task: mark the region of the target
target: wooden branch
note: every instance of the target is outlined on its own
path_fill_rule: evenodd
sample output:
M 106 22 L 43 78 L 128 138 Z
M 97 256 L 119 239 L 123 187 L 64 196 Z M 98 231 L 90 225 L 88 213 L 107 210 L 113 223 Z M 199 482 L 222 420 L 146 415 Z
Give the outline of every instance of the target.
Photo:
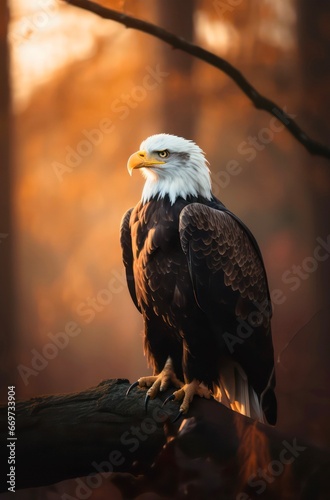
M 128 380 L 106 380 L 97 387 L 73 394 L 44 396 L 18 403 L 16 410 L 16 489 L 50 484 L 70 478 L 85 476 L 99 472 L 104 480 L 111 480 L 122 490 L 125 498 L 134 498 L 142 492 L 151 491 L 177 499 L 185 488 L 190 492 L 188 499 L 200 498 L 199 492 L 203 492 L 205 498 L 226 498 L 225 493 L 231 498 L 246 500 L 250 498 L 280 498 L 283 488 L 292 491 L 292 498 L 300 498 L 311 490 L 314 499 L 318 499 L 327 489 L 327 478 L 329 466 L 329 454 L 304 443 L 300 438 L 284 438 L 275 429 L 255 422 L 226 408 L 215 401 L 194 399 L 187 419 L 175 424 L 170 424 L 178 410 L 178 404 L 174 402 L 167 404 L 166 411 L 161 407 L 162 401 L 158 398 L 150 402 L 147 415 L 144 409 L 145 389 L 135 389 L 126 397 Z M 1 462 L 6 465 L 1 467 L 1 492 L 7 490 L 6 478 L 8 448 L 2 445 L 0 453 Z M 0 409 L 0 439 L 2 443 L 7 442 L 7 407 L 3 405 Z M 162 394 L 163 400 L 170 392 Z
M 96 387 L 79 393 L 39 397 L 16 404 L 16 431 L 17 441 L 16 452 L 17 488 L 21 488 L 51 484 L 72 477 L 84 476 L 97 471 L 93 464 L 112 460 L 114 471 L 132 471 L 132 464 L 135 460 L 151 462 L 165 442 L 163 423 L 166 415 L 174 415 L 178 408 L 177 404 L 168 409 L 166 414 L 160 410 L 161 401 L 151 403 L 149 416 L 154 424 L 152 436 L 144 441 L 134 434 L 133 426 L 139 429 L 148 425 L 143 404 L 145 391 L 137 390 L 125 398 L 125 393 L 128 387 L 128 380 L 108 380 Z M 1 407 L 0 412 L 1 442 L 7 438 L 7 407 Z M 8 450 L 2 448 L 1 451 L 4 456 Z M 124 444 L 120 441 L 124 435 Z M 5 485 L 1 482 L 1 491 Z M 132 451 L 137 443 L 137 450 Z
M 63 0 L 68 4 L 70 4 L 91 12 L 103 18 L 115 21 L 122 24 L 128 28 L 132 28 L 153 36 L 161 40 L 175 48 L 187 53 L 219 69 L 233 80 L 236 84 L 250 100 L 257 109 L 264 110 L 277 118 L 289 131 L 306 149 L 311 154 L 321 156 L 330 159 L 330 148 L 310 138 L 289 115 L 274 102 L 259 93 L 237 68 L 224 59 L 167 31 L 160 27 L 148 22 L 144 21 L 109 8 L 104 7 L 94 2 L 87 0 Z

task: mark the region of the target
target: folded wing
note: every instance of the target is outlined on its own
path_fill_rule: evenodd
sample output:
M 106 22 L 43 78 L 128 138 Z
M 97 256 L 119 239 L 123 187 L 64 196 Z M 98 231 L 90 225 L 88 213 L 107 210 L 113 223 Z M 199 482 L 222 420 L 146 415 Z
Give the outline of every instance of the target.
M 238 218 L 226 210 L 213 208 L 199 203 L 194 203 L 185 207 L 180 214 L 180 236 L 182 248 L 186 256 L 197 303 L 205 313 L 214 335 L 218 336 L 218 343 L 228 361 L 226 366 L 220 368 L 220 383 L 232 404 L 243 405 L 246 409 L 245 413 L 253 416 L 252 407 L 259 406 L 268 421 L 274 424 L 276 420 L 276 400 L 273 389 L 275 385 L 273 349 L 270 324 L 271 310 L 266 273 L 258 245 L 250 232 Z

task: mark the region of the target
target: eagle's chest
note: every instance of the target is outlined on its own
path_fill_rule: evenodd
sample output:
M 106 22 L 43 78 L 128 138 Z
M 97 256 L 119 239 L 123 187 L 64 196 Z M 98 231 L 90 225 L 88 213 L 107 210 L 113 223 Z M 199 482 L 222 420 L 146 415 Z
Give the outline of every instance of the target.
M 181 247 L 179 232 L 179 218 L 180 208 L 151 202 L 143 206 L 138 207 L 133 211 L 131 219 L 131 228 L 133 259 L 133 268 L 136 292 L 138 300 L 142 309 L 151 309 L 158 315 L 183 306 L 184 297 L 186 297 L 187 280 L 190 280 L 185 256 Z

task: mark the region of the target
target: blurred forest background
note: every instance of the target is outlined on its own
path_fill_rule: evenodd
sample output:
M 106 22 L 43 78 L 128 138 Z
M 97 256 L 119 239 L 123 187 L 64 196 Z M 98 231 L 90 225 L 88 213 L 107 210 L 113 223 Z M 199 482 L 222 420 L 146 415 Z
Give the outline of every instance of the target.
M 127 159 L 146 136 L 164 131 L 193 139 L 205 151 L 211 166 L 215 194 L 251 228 L 262 249 L 271 287 L 280 298 L 274 306 L 273 335 L 276 356 L 277 390 L 279 405 L 279 429 L 319 445 L 330 445 L 329 415 L 329 287 L 330 265 L 330 163 L 311 155 L 267 113 L 256 110 L 233 82 L 219 71 L 148 36 L 54 0 L 9 0 L 0 2 L 1 46 L 1 184 L 0 245 L 1 267 L 1 399 L 5 402 L 7 385 L 16 385 L 18 398 L 80 390 L 113 376 L 134 379 L 148 372 L 142 349 L 142 321 L 126 289 L 119 242 L 119 227 L 122 214 L 139 200 L 143 182 L 138 173 L 129 178 L 126 168 Z M 330 87 L 330 3 L 324 0 L 293 0 L 208 1 L 204 0 L 99 0 L 100 4 L 151 21 L 230 60 L 259 91 L 287 110 L 310 136 L 329 145 Z M 47 347 L 56 338 L 67 344 L 64 348 Z M 228 173 L 235 164 L 235 175 Z

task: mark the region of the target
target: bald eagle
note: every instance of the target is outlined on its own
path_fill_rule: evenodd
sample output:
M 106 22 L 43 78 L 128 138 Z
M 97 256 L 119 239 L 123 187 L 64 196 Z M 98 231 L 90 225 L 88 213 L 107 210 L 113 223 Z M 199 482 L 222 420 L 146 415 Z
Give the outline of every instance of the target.
M 131 176 L 133 170 L 140 169 L 145 179 L 141 201 L 124 215 L 121 226 L 121 243 L 128 287 L 134 304 L 141 313 L 144 321 L 144 349 L 155 375 L 140 378 L 133 386 L 148 387 L 146 403 L 171 384 L 177 389 L 168 400 L 181 400 L 180 413 L 186 413 L 194 396 L 214 397 L 230 408 L 264 422 L 275 424 L 277 412 L 273 349 L 270 324 L 272 312 L 265 268 L 258 244 L 249 229 L 212 194 L 210 173 L 204 153 L 193 141 L 167 134 L 156 134 L 143 141 L 138 152 L 131 155 L 128 161 L 128 169 Z

